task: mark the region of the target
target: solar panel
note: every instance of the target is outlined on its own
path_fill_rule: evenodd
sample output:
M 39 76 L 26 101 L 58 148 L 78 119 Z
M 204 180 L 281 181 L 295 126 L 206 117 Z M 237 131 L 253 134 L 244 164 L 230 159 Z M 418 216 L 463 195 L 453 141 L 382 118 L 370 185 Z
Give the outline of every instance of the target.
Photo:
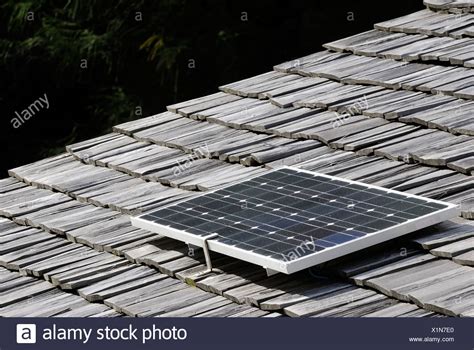
M 283 167 L 233 185 L 204 194 L 131 219 L 134 226 L 149 230 L 163 235 L 262 266 L 270 270 L 289 274 L 443 221 L 457 215 L 458 210 L 456 205 L 331 176 L 289 167 Z

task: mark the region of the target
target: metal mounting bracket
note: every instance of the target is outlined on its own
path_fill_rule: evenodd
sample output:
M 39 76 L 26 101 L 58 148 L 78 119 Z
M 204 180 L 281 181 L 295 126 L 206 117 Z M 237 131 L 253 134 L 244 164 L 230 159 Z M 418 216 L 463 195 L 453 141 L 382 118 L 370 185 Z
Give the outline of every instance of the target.
M 218 237 L 218 234 L 214 233 L 209 235 L 202 237 L 202 247 L 204 254 L 205 259 L 207 268 L 206 270 L 200 272 L 200 274 L 205 274 L 211 272 L 212 272 L 213 268 L 208 245 L 208 240 Z
M 269 277 L 277 274 L 281 272 L 267 268 L 265 268 L 267 275 L 267 277 Z

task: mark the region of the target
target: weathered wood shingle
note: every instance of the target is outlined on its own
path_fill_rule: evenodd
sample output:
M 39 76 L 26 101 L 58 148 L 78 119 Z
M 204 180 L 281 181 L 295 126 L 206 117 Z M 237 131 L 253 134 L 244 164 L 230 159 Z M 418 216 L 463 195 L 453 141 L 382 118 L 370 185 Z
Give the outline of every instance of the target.
M 66 153 L 11 170 L 9 179 L 0 180 L 0 292 L 0 316 L 174 316 L 187 317 L 364 316 L 392 317 L 473 316 L 473 222 L 458 218 L 349 257 L 295 275 L 267 277 L 262 268 L 217 254 L 212 254 L 215 270 L 208 274 L 202 252 L 190 255 L 187 245 L 131 226 L 128 215 L 149 211 L 174 202 L 281 166 L 289 165 L 458 203 L 464 218 L 474 219 L 473 190 L 474 125 L 471 116 L 474 109 L 474 21 L 468 3 L 455 0 L 425 0 L 428 9 L 376 25 L 376 29 L 324 45 L 326 50 L 274 66 L 270 72 L 221 86 L 219 92 L 169 106 L 166 112 L 119 125 L 109 134 L 67 146 Z

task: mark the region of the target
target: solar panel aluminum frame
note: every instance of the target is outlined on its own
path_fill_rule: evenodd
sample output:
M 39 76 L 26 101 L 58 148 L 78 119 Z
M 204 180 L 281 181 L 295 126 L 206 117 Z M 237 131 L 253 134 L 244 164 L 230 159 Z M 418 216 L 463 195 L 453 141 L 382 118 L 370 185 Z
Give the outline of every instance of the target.
M 454 204 L 423 197 L 407 193 L 337 177 L 288 166 L 283 166 L 270 170 L 270 172 L 287 169 L 326 178 L 364 186 L 370 189 L 374 189 L 389 193 L 395 193 L 433 203 L 445 205 L 446 207 L 435 212 L 427 214 L 353 240 L 289 261 L 283 261 L 279 260 L 216 241 L 211 238 L 202 237 L 147 220 L 140 217 L 131 217 L 131 222 L 133 226 L 144 229 L 196 246 L 203 247 L 207 244 L 209 250 L 261 266 L 267 270 L 290 274 L 340 257 L 404 235 L 429 226 L 434 225 L 459 215 L 459 206 Z M 200 197 L 237 184 L 234 183 L 211 191 L 205 192 L 193 198 Z M 188 198 L 181 201 L 176 202 L 159 209 L 164 209 L 189 200 Z M 247 181 L 259 177 L 265 174 L 259 174 L 244 180 Z

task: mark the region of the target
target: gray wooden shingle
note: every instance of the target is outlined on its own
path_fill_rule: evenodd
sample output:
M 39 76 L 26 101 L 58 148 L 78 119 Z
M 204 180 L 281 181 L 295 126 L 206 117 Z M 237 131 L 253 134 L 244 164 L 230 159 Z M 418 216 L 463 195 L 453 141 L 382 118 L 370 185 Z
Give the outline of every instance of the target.
M 473 101 L 474 33 L 472 15 L 434 12 L 429 9 L 376 25 L 376 29 L 325 45 L 329 49 L 278 65 L 272 71 L 221 87 L 221 92 L 168 106 L 169 111 L 116 126 L 113 133 L 67 146 L 64 154 L 10 170 L 11 178 L 0 182 L 0 265 L 31 277 L 22 277 L 0 268 L 0 293 L 6 292 L 7 305 L 0 306 L 0 315 L 69 316 L 176 316 L 277 317 L 283 314 L 267 312 L 276 309 L 292 316 L 381 316 L 420 317 L 447 315 L 472 315 L 472 225 L 460 218 L 417 233 L 403 241 L 402 247 L 415 243 L 402 254 L 396 249 L 388 252 L 381 247 L 369 252 L 365 259 L 353 255 L 345 265 L 325 266 L 325 271 L 338 274 L 320 279 L 303 275 L 267 277 L 263 270 L 228 257 L 212 256 L 217 269 L 205 275 L 202 255 L 189 256 L 186 245 L 131 226 L 128 216 L 158 208 L 170 203 L 259 174 L 284 164 L 459 203 L 463 217 L 474 218 L 472 169 Z M 457 10 L 466 5 L 456 0 L 427 0 L 432 8 Z M 25 292 L 31 292 L 39 308 L 31 307 Z M 175 170 L 185 163 L 186 171 Z

